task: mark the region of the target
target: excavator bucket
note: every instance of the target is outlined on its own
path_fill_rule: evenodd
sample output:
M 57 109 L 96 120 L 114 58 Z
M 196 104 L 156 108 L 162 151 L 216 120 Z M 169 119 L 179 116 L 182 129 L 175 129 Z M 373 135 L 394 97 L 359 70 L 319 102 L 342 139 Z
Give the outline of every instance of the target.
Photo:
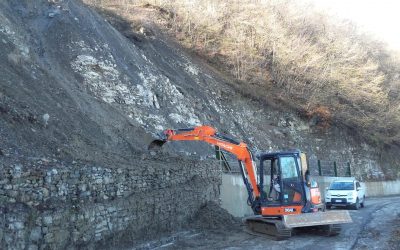
M 161 148 L 167 141 L 167 137 L 165 133 L 166 132 L 162 132 L 157 134 L 157 138 L 152 140 L 149 144 L 148 146 L 148 150 L 152 150 L 156 151 L 161 149 Z
M 157 140 L 153 140 L 150 144 L 149 143 L 148 150 L 158 150 L 168 141 L 160 139 L 155 139 Z
M 295 215 L 283 215 L 283 224 L 288 228 L 306 227 L 311 226 L 316 226 L 331 225 L 338 224 L 351 223 L 352 221 L 351 217 L 348 211 L 344 210 L 340 210 L 336 211 L 330 211 L 310 213 L 306 213 Z

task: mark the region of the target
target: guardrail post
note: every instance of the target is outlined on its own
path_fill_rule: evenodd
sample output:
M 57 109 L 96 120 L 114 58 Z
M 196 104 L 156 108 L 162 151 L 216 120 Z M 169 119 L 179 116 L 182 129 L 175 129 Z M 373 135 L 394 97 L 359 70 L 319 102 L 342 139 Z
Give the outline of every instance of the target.
M 321 162 L 322 161 L 318 160 L 318 166 L 319 176 L 322 176 L 322 173 Z
M 335 160 L 334 163 L 334 174 L 336 178 L 338 176 L 337 171 L 337 165 Z

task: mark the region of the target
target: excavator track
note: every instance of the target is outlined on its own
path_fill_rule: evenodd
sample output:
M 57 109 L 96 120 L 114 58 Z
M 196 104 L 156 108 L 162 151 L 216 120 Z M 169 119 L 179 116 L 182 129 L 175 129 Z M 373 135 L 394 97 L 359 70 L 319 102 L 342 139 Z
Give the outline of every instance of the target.
M 285 227 L 281 220 L 277 219 L 270 219 L 264 218 L 260 216 L 251 216 L 243 219 L 243 221 L 246 226 L 246 231 L 251 234 L 261 236 L 267 236 L 279 241 L 287 239 L 292 236 L 292 229 Z
M 245 229 L 248 233 L 259 236 L 266 236 L 270 237 L 275 240 L 284 240 L 290 238 L 293 234 L 294 228 L 308 228 L 312 229 L 317 230 L 327 236 L 335 236 L 341 233 L 341 224 L 312 225 L 309 223 L 310 226 L 304 225 L 299 225 L 296 227 L 289 227 L 285 225 L 285 221 L 277 218 L 267 218 L 257 215 L 244 218 L 243 221 L 246 227 Z
M 321 226 L 323 231 L 325 232 L 327 236 L 335 236 L 340 234 L 341 230 L 341 224 L 330 224 L 332 225 L 327 225 Z

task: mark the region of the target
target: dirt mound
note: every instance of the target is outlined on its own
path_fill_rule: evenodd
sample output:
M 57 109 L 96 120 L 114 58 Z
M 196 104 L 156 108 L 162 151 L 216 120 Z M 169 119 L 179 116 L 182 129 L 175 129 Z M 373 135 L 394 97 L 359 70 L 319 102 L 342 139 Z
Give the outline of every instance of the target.
M 228 211 L 222 208 L 217 204 L 213 202 L 208 202 L 196 213 L 192 220 L 189 224 L 192 228 L 201 229 L 239 229 L 241 225 L 241 220 L 235 217 L 228 213 Z

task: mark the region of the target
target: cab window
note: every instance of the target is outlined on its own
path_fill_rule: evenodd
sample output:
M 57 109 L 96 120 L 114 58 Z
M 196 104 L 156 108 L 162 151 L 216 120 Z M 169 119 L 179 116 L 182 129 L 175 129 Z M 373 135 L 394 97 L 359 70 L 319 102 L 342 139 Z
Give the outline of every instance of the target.
M 294 157 L 280 157 L 280 161 L 282 178 L 285 179 L 292 178 L 296 178 L 298 177 L 298 173 Z
M 268 160 L 263 161 L 263 168 L 264 166 L 262 178 L 263 178 L 263 190 L 266 197 L 270 192 L 270 178 L 266 177 L 269 176 L 271 176 L 271 172 L 272 160 L 270 159 L 266 159 Z

